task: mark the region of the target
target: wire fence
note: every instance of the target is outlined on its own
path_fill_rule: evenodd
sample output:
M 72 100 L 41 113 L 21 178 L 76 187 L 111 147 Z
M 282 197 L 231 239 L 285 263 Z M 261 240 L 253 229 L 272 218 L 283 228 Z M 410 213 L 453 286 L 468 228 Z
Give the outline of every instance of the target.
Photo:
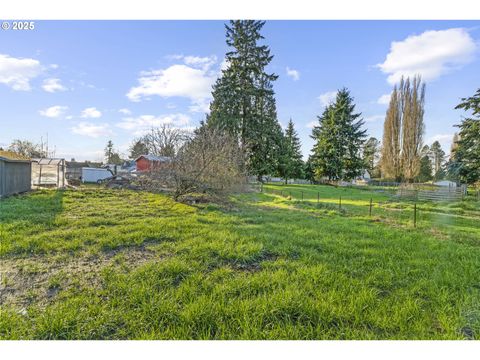
M 410 227 L 434 227 L 443 225 L 468 224 L 475 227 L 480 219 L 480 210 L 475 206 L 463 206 L 461 202 L 456 206 L 430 202 L 421 202 L 398 199 L 386 194 L 371 194 L 365 193 L 353 194 L 347 190 L 343 193 L 337 189 L 330 194 L 313 190 L 304 190 L 288 188 L 281 189 L 260 184 L 258 190 L 263 193 L 277 196 L 292 202 L 293 206 L 307 210 L 331 212 L 344 216 L 358 217 Z M 471 198 L 475 200 L 479 196 L 477 191 Z

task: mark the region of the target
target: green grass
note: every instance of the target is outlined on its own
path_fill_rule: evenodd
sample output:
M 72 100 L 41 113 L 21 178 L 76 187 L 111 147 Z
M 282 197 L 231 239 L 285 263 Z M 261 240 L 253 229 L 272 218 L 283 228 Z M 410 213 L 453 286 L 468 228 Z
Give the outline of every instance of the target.
M 233 196 L 229 204 L 193 206 L 176 203 L 164 195 L 123 190 L 87 189 L 76 191 L 41 191 L 0 201 L 0 256 L 2 275 L 1 288 L 0 338 L 7 339 L 463 339 L 480 338 L 480 211 L 478 203 L 471 201 L 453 204 L 420 204 L 418 228 L 413 228 L 410 214 L 412 203 L 395 203 L 384 193 L 321 186 L 299 185 L 279 186 L 269 185 L 265 188 L 304 193 L 304 202 L 269 193 L 251 193 Z M 372 217 L 367 213 L 371 197 L 375 204 Z M 342 195 L 342 209 L 338 207 L 338 197 Z

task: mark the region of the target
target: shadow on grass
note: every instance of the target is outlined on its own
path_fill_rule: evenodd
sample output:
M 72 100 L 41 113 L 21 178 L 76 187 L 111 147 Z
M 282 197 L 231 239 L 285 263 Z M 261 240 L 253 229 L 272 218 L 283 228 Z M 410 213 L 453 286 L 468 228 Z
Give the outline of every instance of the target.
M 0 225 L 5 225 L 20 222 L 32 225 L 41 224 L 48 224 L 54 221 L 57 215 L 63 211 L 63 197 L 64 191 L 60 190 L 40 190 L 24 194 L 13 196 L 0 201 Z

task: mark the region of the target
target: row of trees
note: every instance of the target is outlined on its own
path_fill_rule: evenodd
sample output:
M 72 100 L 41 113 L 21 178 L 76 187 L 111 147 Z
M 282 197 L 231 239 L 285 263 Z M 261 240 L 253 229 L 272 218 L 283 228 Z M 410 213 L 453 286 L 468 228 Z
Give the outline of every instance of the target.
M 337 92 L 335 100 L 326 106 L 311 134 L 315 142 L 307 163 L 302 160 L 300 139 L 291 119 L 284 131 L 278 121 L 273 84 L 279 76 L 267 70 L 273 57 L 268 46 L 262 44 L 263 37 L 261 33 L 264 21 L 231 21 L 226 27 L 226 42 L 229 48 L 225 57 L 227 65 L 213 87 L 209 114 L 193 134 L 166 125 L 153 129 L 143 136 L 134 140 L 130 148 L 129 158 L 133 159 L 143 154 L 169 156 L 178 164 L 177 169 L 191 169 L 189 176 L 183 171 L 182 182 L 193 184 L 194 164 L 185 164 L 186 158 L 194 158 L 213 172 L 201 169 L 200 174 L 220 172 L 218 164 L 227 164 L 228 157 L 237 168 L 226 173 L 233 174 L 255 175 L 260 180 L 266 175 L 280 176 L 286 180 L 293 178 L 344 180 L 356 179 L 366 170 L 374 177 L 390 178 L 399 181 L 425 181 L 447 177 L 471 181 L 478 178 L 478 119 L 464 119 L 450 159 L 445 165 L 445 154 L 437 141 L 430 146 L 423 146 L 424 122 L 425 85 L 419 76 L 403 79 L 394 87 L 384 123 L 383 147 L 378 139 L 371 137 L 368 141 L 361 113 L 356 111 L 354 100 L 348 89 L 344 88 Z M 105 162 L 118 164 L 124 162 L 110 140 L 105 150 Z M 478 117 L 478 105 L 479 91 L 474 97 L 465 99 L 458 107 L 472 111 Z M 216 156 L 211 152 L 219 150 L 230 156 Z M 215 164 L 206 160 L 207 152 Z M 194 156 L 194 151 L 199 151 L 203 157 Z

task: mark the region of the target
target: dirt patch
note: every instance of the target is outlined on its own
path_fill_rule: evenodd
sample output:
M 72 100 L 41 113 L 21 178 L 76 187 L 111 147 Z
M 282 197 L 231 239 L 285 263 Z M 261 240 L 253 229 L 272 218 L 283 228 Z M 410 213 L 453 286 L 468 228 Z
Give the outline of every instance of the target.
M 106 251 L 94 255 L 90 254 L 49 257 L 37 256 L 25 258 L 5 259 L 0 260 L 0 306 L 10 305 L 22 308 L 32 304 L 44 306 L 53 301 L 61 292 L 69 289 L 100 286 L 101 272 L 105 267 L 114 266 L 128 270 L 139 266 L 146 262 L 162 256 L 150 249 L 147 243 L 134 247 L 130 247 Z
M 227 264 L 233 269 L 239 271 L 253 273 L 262 270 L 262 262 L 272 261 L 272 262 L 278 259 L 278 255 L 268 251 L 262 251 L 258 255 L 247 261 L 240 261 L 242 262 L 234 261 L 228 261 Z

